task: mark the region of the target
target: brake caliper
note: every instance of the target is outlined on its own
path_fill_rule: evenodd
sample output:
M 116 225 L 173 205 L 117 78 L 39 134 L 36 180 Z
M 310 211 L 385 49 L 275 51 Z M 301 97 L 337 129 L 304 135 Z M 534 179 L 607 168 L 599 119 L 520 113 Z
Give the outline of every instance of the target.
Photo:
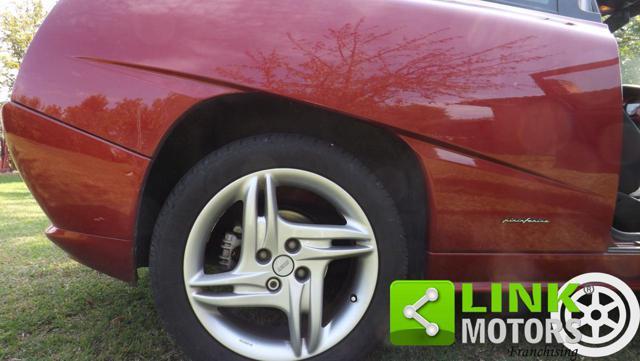
M 233 269 L 237 263 L 239 258 L 241 242 L 242 229 L 239 225 L 233 228 L 233 232 L 227 232 L 221 244 L 222 252 L 219 257 L 219 264 L 223 266 L 228 270 Z

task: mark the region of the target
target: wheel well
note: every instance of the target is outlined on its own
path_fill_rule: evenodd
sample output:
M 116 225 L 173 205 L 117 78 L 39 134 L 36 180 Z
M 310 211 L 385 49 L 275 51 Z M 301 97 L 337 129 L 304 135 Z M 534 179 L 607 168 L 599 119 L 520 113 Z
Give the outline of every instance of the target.
M 235 140 L 254 135 L 266 133 L 294 133 L 316 137 L 335 143 L 358 158 L 381 180 L 393 199 L 399 212 L 407 236 L 410 277 L 421 277 L 425 271 L 427 223 L 427 200 L 425 182 L 421 166 L 415 154 L 407 144 L 389 130 L 346 116 L 294 101 L 259 93 L 245 93 L 224 96 L 201 102 L 182 116 L 168 133 L 155 155 L 146 177 L 137 217 L 135 244 L 135 259 L 138 267 L 147 267 L 151 235 L 157 216 L 168 195 L 184 174 L 201 159 L 216 149 Z

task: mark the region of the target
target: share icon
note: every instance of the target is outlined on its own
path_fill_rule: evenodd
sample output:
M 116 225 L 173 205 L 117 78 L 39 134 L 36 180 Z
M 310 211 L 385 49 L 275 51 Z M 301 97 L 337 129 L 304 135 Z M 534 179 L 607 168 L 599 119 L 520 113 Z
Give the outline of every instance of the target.
M 414 319 L 424 327 L 427 335 L 432 336 L 436 336 L 439 331 L 439 327 L 436 323 L 431 323 L 418 313 L 419 309 L 429 302 L 433 302 L 438 300 L 439 295 L 437 289 L 433 288 L 428 288 L 425 293 L 418 301 L 411 305 L 407 305 L 403 310 L 403 314 L 405 318 L 410 319 Z

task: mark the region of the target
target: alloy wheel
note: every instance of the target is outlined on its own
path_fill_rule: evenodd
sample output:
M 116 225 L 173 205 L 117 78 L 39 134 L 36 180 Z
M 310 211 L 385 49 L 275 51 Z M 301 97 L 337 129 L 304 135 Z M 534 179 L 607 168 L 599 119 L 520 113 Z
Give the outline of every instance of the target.
M 308 358 L 324 352 L 345 338 L 356 326 L 365 313 L 374 293 L 378 271 L 377 246 L 373 230 L 362 208 L 343 188 L 321 175 L 296 169 L 279 168 L 260 171 L 245 176 L 226 186 L 209 201 L 197 217 L 188 236 L 183 262 L 185 289 L 192 308 L 201 324 L 213 337 L 232 351 L 249 358 L 278 360 Z M 241 223 L 242 237 L 238 260 L 233 269 L 225 272 L 207 273 L 205 267 L 205 251 L 213 230 L 225 212 L 238 202 L 242 203 Z M 278 188 L 283 186 L 303 189 L 314 193 L 333 206 L 345 222 L 339 224 L 314 224 L 294 222 L 283 217 L 278 205 Z M 267 330 L 232 321 L 225 309 L 275 309 L 283 312 L 287 320 L 288 335 L 282 338 Z M 324 281 L 331 262 L 349 258 L 355 264 L 348 278 L 349 297 L 337 301 L 331 307 L 336 310 L 327 316 L 324 295 L 327 287 L 337 287 Z

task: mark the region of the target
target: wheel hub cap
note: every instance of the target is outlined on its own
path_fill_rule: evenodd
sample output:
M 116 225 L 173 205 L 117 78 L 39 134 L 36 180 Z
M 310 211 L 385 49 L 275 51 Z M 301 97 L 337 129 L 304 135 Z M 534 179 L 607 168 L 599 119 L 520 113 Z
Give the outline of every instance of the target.
M 294 260 L 290 257 L 285 255 L 281 255 L 276 258 L 273 262 L 273 270 L 275 274 L 281 277 L 285 277 L 289 275 L 293 272 L 294 268 Z

